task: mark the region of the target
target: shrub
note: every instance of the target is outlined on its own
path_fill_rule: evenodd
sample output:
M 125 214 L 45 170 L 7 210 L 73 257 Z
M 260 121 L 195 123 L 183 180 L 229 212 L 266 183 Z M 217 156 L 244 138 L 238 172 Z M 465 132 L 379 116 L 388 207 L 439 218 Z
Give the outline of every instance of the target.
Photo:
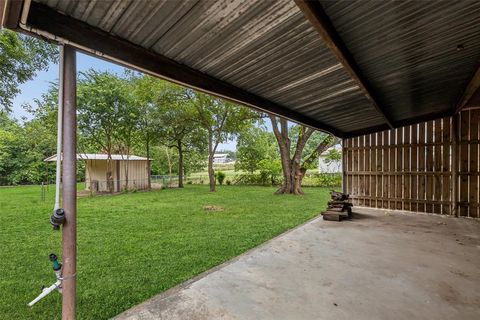
M 216 178 L 219 184 L 222 185 L 223 185 L 223 183 L 226 177 L 226 174 L 224 173 L 225 172 L 219 171 L 215 173 Z
M 316 173 L 314 174 L 308 174 L 304 177 L 302 185 L 306 186 L 330 187 L 340 187 L 342 183 L 342 174 L 340 173 Z
M 231 181 L 230 180 L 226 180 L 226 184 L 229 185 L 231 185 Z

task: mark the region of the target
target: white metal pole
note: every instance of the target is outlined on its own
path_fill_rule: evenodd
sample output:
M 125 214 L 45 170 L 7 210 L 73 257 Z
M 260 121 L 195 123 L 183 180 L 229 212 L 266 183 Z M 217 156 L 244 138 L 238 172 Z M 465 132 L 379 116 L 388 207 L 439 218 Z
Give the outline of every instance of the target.
M 63 126 L 63 99 L 64 69 L 64 47 L 62 44 L 60 47 L 59 76 L 58 95 L 58 105 L 57 128 L 57 148 L 56 171 L 56 185 L 55 200 L 54 211 L 60 208 L 60 206 L 61 173 L 62 153 Z

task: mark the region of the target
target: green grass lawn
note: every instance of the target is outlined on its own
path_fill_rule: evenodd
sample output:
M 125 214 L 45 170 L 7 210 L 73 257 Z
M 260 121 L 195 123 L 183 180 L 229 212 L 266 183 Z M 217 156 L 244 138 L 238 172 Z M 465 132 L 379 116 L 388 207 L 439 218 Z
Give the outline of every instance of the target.
M 219 187 L 217 193 L 209 193 L 206 185 L 187 185 L 185 189 L 170 189 L 113 196 L 102 196 L 78 199 L 78 319 L 104 319 L 109 318 L 155 295 L 240 254 L 245 251 L 319 214 L 326 205 L 328 194 L 328 189 L 312 188 L 305 189 L 307 196 L 273 196 L 274 189 L 266 187 L 234 186 Z M 61 295 L 55 291 L 32 308 L 27 307 L 27 303 L 39 294 L 41 285 L 51 285 L 55 280 L 48 256 L 52 251 L 60 255 L 61 232 L 53 232 L 48 220 L 52 210 L 54 191 L 52 186 L 47 193 L 47 201 L 40 201 L 40 186 L 0 188 L 0 319 L 60 319 L 61 307 Z M 224 207 L 224 212 L 206 212 L 203 208 L 206 204 Z

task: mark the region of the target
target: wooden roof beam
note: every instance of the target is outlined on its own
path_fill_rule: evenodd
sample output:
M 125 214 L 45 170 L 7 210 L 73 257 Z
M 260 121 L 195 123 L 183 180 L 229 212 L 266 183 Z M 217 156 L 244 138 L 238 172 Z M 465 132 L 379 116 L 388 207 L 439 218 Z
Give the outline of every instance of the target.
M 23 6 L 23 0 L 0 0 L 0 26 L 3 27 L 14 30 L 18 28 L 20 21 L 21 13 Z
M 453 110 L 443 111 L 430 113 L 417 116 L 412 118 L 396 121 L 394 124 L 396 129 L 398 128 L 424 122 L 438 119 L 453 116 Z M 380 125 L 348 132 L 346 133 L 344 138 L 350 138 L 383 131 L 392 129 L 385 124 Z
M 378 102 L 371 87 L 368 82 L 362 74 L 357 64 L 334 27 L 328 16 L 319 2 L 315 0 L 295 0 L 297 5 L 321 36 L 326 44 L 331 50 L 345 69 L 356 82 L 367 98 L 384 118 L 386 123 L 390 128 L 394 128 L 393 121 L 382 106 Z
M 479 67 L 474 74 L 470 81 L 467 85 L 462 95 L 458 101 L 455 107 L 455 113 L 459 112 L 465 107 L 476 91 L 480 89 L 480 67 Z

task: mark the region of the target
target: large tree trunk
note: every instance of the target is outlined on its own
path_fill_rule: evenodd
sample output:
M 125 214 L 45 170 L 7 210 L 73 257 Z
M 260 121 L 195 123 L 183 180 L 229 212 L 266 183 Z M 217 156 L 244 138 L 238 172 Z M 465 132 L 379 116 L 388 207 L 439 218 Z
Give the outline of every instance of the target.
M 179 188 L 183 188 L 184 186 L 183 181 L 184 177 L 183 172 L 184 174 L 183 166 L 184 168 L 183 159 L 183 152 L 181 140 L 178 140 L 177 142 L 178 156 L 179 156 L 178 161 L 178 186 Z
M 270 116 L 273 130 L 279 146 L 284 180 L 282 185 L 276 192 L 276 194 L 286 194 L 304 195 L 301 184 L 306 172 L 306 168 L 310 162 L 333 143 L 334 139 L 326 138 L 317 148 L 314 153 L 307 158 L 307 160 L 302 163 L 302 154 L 306 144 L 311 135 L 313 134 L 314 130 L 309 128 L 303 127 L 301 128 L 292 159 L 291 156 L 291 142 L 288 136 L 288 122 L 284 119 L 278 119 L 274 116 Z M 278 126 L 278 121 L 280 124 L 280 129 Z
M 109 155 L 107 161 L 107 167 L 106 178 L 107 188 L 110 193 L 114 193 L 114 187 L 113 174 L 113 170 L 112 166 L 113 162 L 111 159 L 111 155 Z
M 114 188 L 113 169 L 113 163 L 111 154 L 112 152 L 111 142 L 109 141 L 108 140 L 107 147 L 107 151 L 106 149 L 107 155 L 107 164 L 106 177 L 107 189 L 110 193 L 114 193 Z
M 279 144 L 283 176 L 283 184 L 276 192 L 276 194 L 291 193 L 292 193 L 292 176 L 291 172 L 292 164 L 290 160 L 290 152 L 289 148 L 287 148 L 285 144 L 285 140 L 277 140 Z
M 216 187 L 215 174 L 213 167 L 214 152 L 213 141 L 213 134 L 209 133 L 208 150 L 208 172 L 210 189 L 211 193 L 216 191 Z

